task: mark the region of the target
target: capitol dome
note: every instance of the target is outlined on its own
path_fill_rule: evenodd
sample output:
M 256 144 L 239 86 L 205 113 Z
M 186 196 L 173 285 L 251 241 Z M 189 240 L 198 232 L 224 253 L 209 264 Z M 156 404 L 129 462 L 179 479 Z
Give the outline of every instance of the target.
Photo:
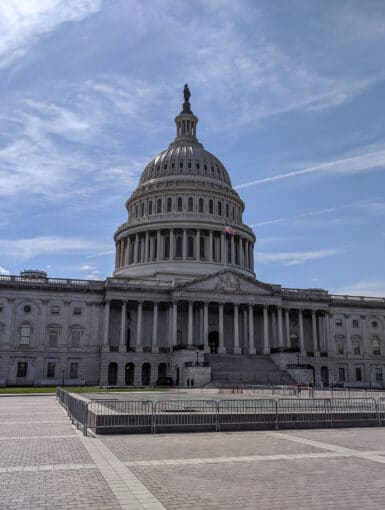
M 198 118 L 192 113 L 189 100 L 190 93 L 186 84 L 184 91 L 184 101 L 181 113 L 175 117 L 176 138 L 169 146 L 147 164 L 141 176 L 138 186 L 126 203 L 129 219 L 118 228 L 115 234 L 116 249 L 115 276 L 180 280 L 184 281 L 218 271 L 229 265 L 247 274 L 253 275 L 253 249 L 255 237 L 251 229 L 242 222 L 244 203 L 232 187 L 230 177 L 224 165 L 199 142 L 196 135 Z

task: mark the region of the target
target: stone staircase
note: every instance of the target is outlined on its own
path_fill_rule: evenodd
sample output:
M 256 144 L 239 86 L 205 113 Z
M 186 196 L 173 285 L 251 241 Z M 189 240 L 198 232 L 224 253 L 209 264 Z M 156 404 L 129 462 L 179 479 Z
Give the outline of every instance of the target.
M 205 354 L 205 360 L 210 363 L 211 369 L 212 383 L 218 386 L 239 385 L 245 384 L 248 385 L 294 385 L 295 382 L 287 371 L 279 369 L 274 363 L 269 356 L 257 355 L 209 354 Z

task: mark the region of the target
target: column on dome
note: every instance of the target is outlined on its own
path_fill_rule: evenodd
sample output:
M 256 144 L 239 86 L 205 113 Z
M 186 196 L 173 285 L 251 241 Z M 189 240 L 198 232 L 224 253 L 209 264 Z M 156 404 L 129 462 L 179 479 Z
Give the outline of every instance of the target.
M 153 261 L 154 259 L 154 237 L 152 233 L 150 233 L 149 246 L 149 261 Z
M 139 237 L 137 233 L 135 235 L 134 253 L 134 255 L 133 263 L 135 264 L 138 263 L 138 249 Z
M 250 269 L 253 270 L 254 266 L 254 256 L 253 245 L 250 241 Z
M 187 231 L 184 227 L 183 232 L 182 249 L 182 257 L 184 261 L 187 259 Z
M 305 345 L 304 336 L 303 317 L 303 309 L 300 308 L 298 311 L 299 329 L 299 338 L 300 352 L 302 356 L 306 355 Z
M 241 236 L 239 239 L 239 264 L 242 269 L 244 266 L 244 261 L 243 244 L 243 240 Z
M 266 356 L 266 354 L 270 354 L 269 335 L 268 320 L 268 309 L 266 305 L 264 305 L 263 308 L 263 352 Z
M 314 310 L 311 311 L 312 321 L 312 330 L 313 348 L 314 356 L 315 356 L 319 355 L 318 344 L 317 332 L 317 328 L 316 311 Z
M 118 241 L 116 241 L 115 246 L 115 269 L 118 269 L 119 259 L 119 251 L 118 249 L 119 245 Z
M 144 256 L 144 262 L 148 262 L 149 260 L 149 233 L 148 229 L 145 233 L 145 237 Z
M 224 344 L 224 318 L 223 314 L 224 310 L 224 306 L 223 303 L 219 303 L 219 311 L 218 309 L 219 317 L 219 340 L 218 353 L 225 353 L 226 351 Z
M 130 261 L 131 253 L 131 247 L 130 236 L 127 236 L 127 246 L 125 260 L 125 265 L 129 265 Z
M 235 242 L 234 235 L 231 235 L 230 238 L 231 262 L 232 265 L 235 265 Z
M 142 340 L 143 322 L 143 301 L 138 301 L 137 314 L 137 327 L 136 348 L 136 352 L 143 352 Z
M 204 348 L 204 352 L 207 353 L 209 352 L 208 339 L 208 302 L 204 302 L 203 307 L 203 334 Z
M 199 261 L 200 259 L 200 231 L 198 228 L 196 231 L 196 235 L 195 252 L 195 260 Z
M 175 248 L 174 243 L 175 245 L 174 238 L 174 229 L 170 229 L 170 260 L 173 260 L 175 257 Z
M 156 233 L 157 246 L 156 247 L 156 259 L 157 261 L 161 261 L 163 259 L 162 255 L 161 236 L 161 231 L 159 228 Z
M 288 308 L 285 308 L 285 321 L 286 339 L 286 346 L 289 350 L 291 348 L 290 329 L 290 319 L 289 312 L 290 312 Z
M 189 300 L 188 305 L 188 325 L 187 323 L 188 335 L 187 342 L 189 347 L 193 345 L 193 302 Z
M 127 304 L 124 300 L 122 303 L 121 314 L 121 318 L 120 337 L 119 348 L 119 352 L 126 352 L 126 312 Z
M 158 303 L 154 301 L 153 306 L 153 312 L 152 333 L 152 352 L 154 353 L 158 353 L 159 351 L 158 338 Z
M 208 258 L 209 262 L 213 262 L 213 233 L 211 229 L 209 232 L 209 245 Z
M 278 330 L 278 344 L 279 348 L 283 348 L 283 336 L 282 313 L 282 309 L 279 305 L 277 308 L 277 312 Z
M 256 350 L 254 344 L 254 308 L 252 304 L 249 304 L 248 310 L 249 314 L 249 350 L 249 354 L 255 354 Z
M 250 268 L 249 267 L 248 247 L 248 242 L 249 241 L 245 240 L 244 247 L 245 266 L 246 269 Z
M 239 344 L 239 304 L 234 302 L 233 307 L 233 313 L 234 333 L 234 347 L 233 345 L 234 354 L 240 354 L 241 350 Z
M 225 246 L 226 240 L 224 232 L 221 232 L 220 239 L 220 263 L 224 265 L 226 265 L 227 261 L 226 260 L 226 248 Z

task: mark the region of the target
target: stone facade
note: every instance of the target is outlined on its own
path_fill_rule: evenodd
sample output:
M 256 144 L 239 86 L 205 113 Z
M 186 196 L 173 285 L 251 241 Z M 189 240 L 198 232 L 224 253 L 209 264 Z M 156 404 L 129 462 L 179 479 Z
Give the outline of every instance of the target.
M 19 276 L 0 276 L 0 385 L 89 384 L 110 385 L 154 385 L 159 377 L 170 377 L 180 385 L 203 385 L 211 378 L 220 382 L 224 375 L 219 367 L 231 358 L 231 368 L 226 368 L 228 383 L 235 383 L 237 369 L 243 383 L 273 383 L 278 374 L 307 383 L 311 373 L 316 384 L 382 387 L 385 367 L 385 299 L 332 295 L 322 289 L 288 289 L 258 281 L 254 273 L 253 249 L 255 237 L 251 229 L 241 221 L 245 205 L 232 187 L 228 173 L 221 162 L 203 148 L 196 138 L 197 119 L 185 103 L 182 112 L 176 117 L 177 135 L 174 142 L 145 168 L 138 187 L 127 201 L 128 219 L 115 233 L 116 252 L 115 269 L 112 277 L 99 282 L 48 278 L 44 272 L 26 271 Z

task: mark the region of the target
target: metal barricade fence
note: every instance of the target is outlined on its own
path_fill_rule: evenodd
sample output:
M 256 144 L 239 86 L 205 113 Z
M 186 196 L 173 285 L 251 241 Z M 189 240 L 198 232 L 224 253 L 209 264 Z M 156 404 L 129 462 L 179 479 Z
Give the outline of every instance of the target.
M 154 417 L 153 432 L 182 431 L 215 431 L 218 429 L 217 418 L 217 402 L 214 400 L 167 400 L 156 402 L 154 406 Z
M 372 398 L 333 398 L 331 402 L 332 423 L 333 427 L 365 426 L 375 426 L 379 425 L 379 421 L 376 400 Z
M 77 428 L 81 428 L 86 436 L 87 430 L 88 401 L 87 401 L 74 396 L 68 392 L 58 387 L 56 391 L 56 396 L 62 406 L 66 409 L 67 413 L 70 418 L 72 422 L 76 424 Z
M 379 426 L 381 426 L 385 425 L 385 397 L 379 397 L 377 400 L 377 409 L 379 424 Z
M 88 403 L 88 420 L 87 427 L 96 433 L 102 434 L 109 433 L 120 433 L 124 432 L 133 433 L 146 433 L 153 432 L 153 423 L 154 405 L 152 401 L 146 400 L 126 400 L 122 401 L 118 400 L 93 400 Z
M 294 398 L 290 399 L 277 399 L 277 429 L 288 428 L 327 427 L 331 425 L 330 399 L 320 399 L 316 398 L 308 399 L 301 399 Z
M 276 417 L 276 401 L 272 399 L 249 399 L 235 400 L 222 400 L 218 402 L 218 430 L 222 431 L 231 430 L 275 429 Z

